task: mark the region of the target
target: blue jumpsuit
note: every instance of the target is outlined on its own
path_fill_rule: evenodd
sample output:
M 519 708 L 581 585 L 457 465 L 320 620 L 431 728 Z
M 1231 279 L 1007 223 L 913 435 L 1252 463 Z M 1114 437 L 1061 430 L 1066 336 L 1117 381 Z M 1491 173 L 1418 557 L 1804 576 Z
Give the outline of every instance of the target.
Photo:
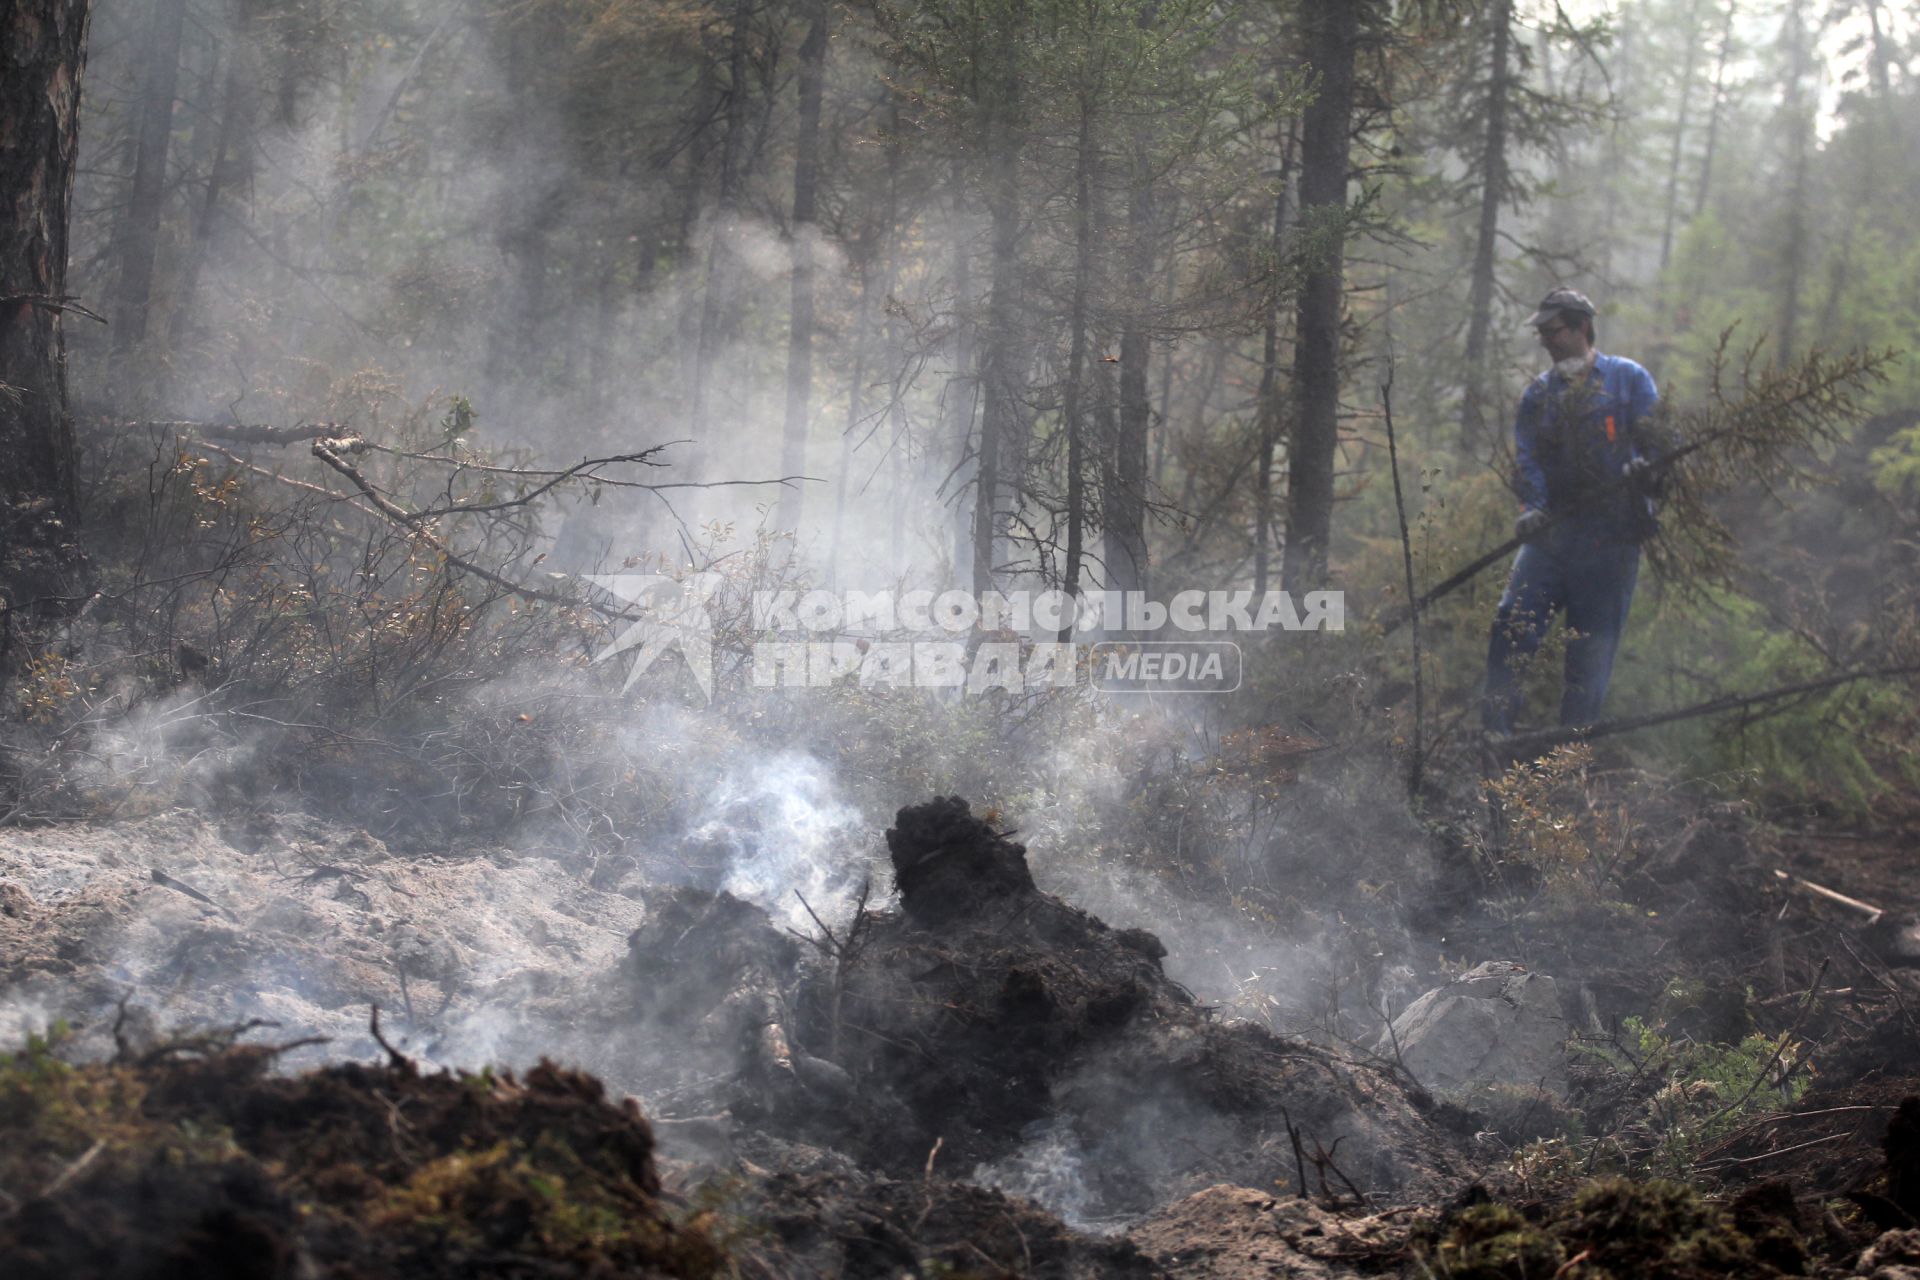
M 1524 392 L 1516 419 L 1517 488 L 1525 506 L 1553 515 L 1573 511 L 1520 549 L 1498 610 L 1489 648 L 1483 720 L 1490 733 L 1511 734 L 1517 701 L 1517 667 L 1537 651 L 1555 614 L 1564 608 L 1571 637 L 1566 650 L 1560 725 L 1585 726 L 1598 720 L 1637 579 L 1641 542 L 1654 530 L 1651 499 L 1618 483 L 1629 459 L 1656 456 L 1645 436 L 1659 397 L 1650 374 L 1633 360 L 1598 353 L 1586 376 L 1569 379 L 1554 369 L 1540 375 Z

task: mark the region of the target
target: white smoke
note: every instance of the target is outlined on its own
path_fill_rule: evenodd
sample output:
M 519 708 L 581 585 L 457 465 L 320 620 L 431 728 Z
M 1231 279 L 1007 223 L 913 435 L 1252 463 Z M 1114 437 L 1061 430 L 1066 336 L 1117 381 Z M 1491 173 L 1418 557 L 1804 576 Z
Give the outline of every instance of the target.
M 1040 1204 L 1075 1230 L 1094 1233 L 1107 1225 L 1096 1220 L 1094 1198 L 1087 1185 L 1085 1173 L 1086 1154 L 1069 1125 L 1047 1122 L 1032 1127 L 1025 1145 L 999 1160 L 977 1166 L 970 1181 Z
M 873 871 L 870 843 L 876 825 L 843 798 L 831 767 L 808 753 L 786 752 L 756 759 L 721 782 L 690 837 L 696 843 L 725 851 L 726 865 L 720 888 L 765 909 L 775 921 L 804 932 L 815 928 L 800 897 L 828 922 L 844 915 L 863 878 Z

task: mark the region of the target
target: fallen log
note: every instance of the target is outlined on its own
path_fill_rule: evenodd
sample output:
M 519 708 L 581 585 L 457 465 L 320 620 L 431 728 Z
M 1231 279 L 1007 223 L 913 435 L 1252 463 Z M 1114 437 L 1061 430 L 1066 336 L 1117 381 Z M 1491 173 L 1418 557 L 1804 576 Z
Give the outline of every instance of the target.
M 1532 758 L 1564 743 L 1589 740 L 1746 708 L 1840 687 L 1860 680 L 1892 678 L 1920 674 L 1920 664 L 1907 664 L 1845 672 L 1750 694 L 1728 695 L 1684 707 L 1603 721 L 1588 726 L 1545 729 L 1516 734 L 1495 744 L 1509 759 Z

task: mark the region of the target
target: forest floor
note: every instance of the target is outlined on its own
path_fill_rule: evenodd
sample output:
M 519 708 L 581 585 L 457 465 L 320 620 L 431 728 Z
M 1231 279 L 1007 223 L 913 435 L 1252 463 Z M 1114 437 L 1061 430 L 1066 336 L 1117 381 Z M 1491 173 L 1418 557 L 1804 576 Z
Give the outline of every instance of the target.
M 181 810 L 126 821 L 0 830 L 0 1040 L 20 1048 L 0 1066 L 0 1251 L 13 1275 L 843 1275 L 1620 1277 L 1920 1274 L 1920 1156 L 1920 980 L 1899 961 L 1899 930 L 1920 912 L 1912 826 L 1781 829 L 1683 806 L 1627 859 L 1612 896 L 1532 894 L 1426 922 L 1411 936 L 1456 956 L 1519 959 L 1558 978 L 1574 1043 L 1567 1097 L 1436 1098 L 1388 1054 L 1282 1034 L 1227 1016 L 1164 974 L 1161 940 L 1124 920 L 1103 922 L 1034 886 L 1022 847 L 951 799 L 904 810 L 888 839 L 897 894 L 799 935 L 727 894 L 625 881 L 595 886 L 553 860 L 488 846 L 415 856 L 318 817 L 259 809 L 227 821 Z M 1807 881 L 1885 909 L 1880 921 L 1805 888 Z

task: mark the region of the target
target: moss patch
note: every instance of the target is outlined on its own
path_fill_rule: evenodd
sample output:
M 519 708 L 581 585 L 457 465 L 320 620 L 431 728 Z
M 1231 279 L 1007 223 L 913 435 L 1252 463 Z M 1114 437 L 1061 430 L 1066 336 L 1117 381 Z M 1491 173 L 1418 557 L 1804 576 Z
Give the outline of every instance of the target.
M 272 1050 L 228 1046 L 182 1058 L 163 1052 L 132 1063 L 69 1065 L 44 1040 L 0 1060 L 0 1185 L 20 1200 L 18 1211 L 0 1217 L 0 1253 L 21 1280 L 132 1275 L 279 1277 L 312 1263 L 324 1274 L 425 1277 L 568 1272 L 704 1277 L 719 1273 L 726 1259 L 701 1222 L 679 1222 L 661 1199 L 650 1128 L 634 1106 L 609 1104 L 597 1079 L 543 1062 L 519 1080 L 510 1075 L 421 1074 L 404 1061 L 380 1068 L 349 1064 L 290 1078 L 270 1074 Z
M 1447 1216 L 1417 1248 L 1432 1274 L 1445 1280 L 1524 1280 L 1552 1276 L 1567 1280 L 1706 1280 L 1710 1277 L 1761 1280 L 1798 1273 L 1805 1256 L 1792 1239 L 1791 1200 L 1785 1213 L 1736 1215 L 1704 1200 L 1692 1188 L 1673 1182 L 1606 1178 L 1584 1184 L 1570 1199 L 1526 1213 L 1508 1204 L 1480 1202 Z

